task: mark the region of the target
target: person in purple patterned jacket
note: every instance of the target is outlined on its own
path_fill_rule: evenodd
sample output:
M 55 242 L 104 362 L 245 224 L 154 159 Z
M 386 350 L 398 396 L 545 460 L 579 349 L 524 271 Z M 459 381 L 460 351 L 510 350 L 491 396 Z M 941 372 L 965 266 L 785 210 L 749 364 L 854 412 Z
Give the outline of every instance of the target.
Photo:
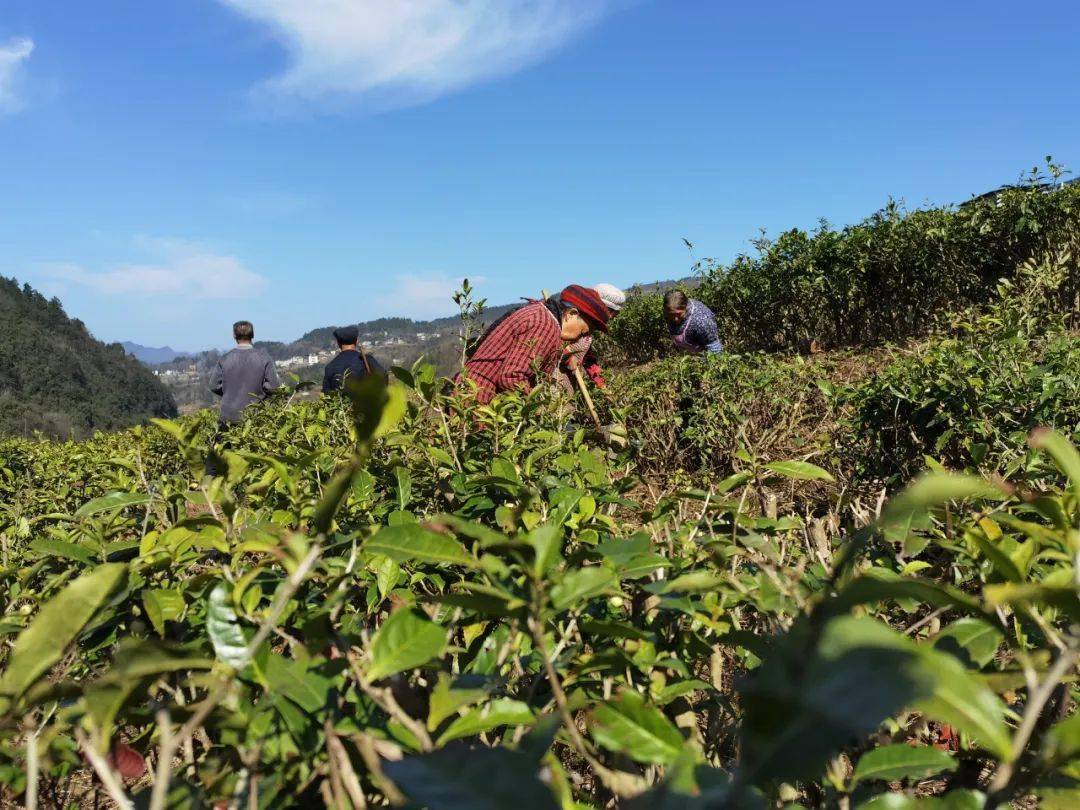
M 674 345 L 680 350 L 695 353 L 719 354 L 722 350 L 715 315 L 707 306 L 695 299 L 691 299 L 681 290 L 669 290 L 664 297 L 664 317 Z

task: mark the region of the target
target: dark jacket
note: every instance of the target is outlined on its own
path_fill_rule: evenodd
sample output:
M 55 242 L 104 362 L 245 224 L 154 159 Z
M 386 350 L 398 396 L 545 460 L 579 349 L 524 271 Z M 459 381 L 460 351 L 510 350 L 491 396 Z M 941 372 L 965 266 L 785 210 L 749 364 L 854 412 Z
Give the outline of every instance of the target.
M 243 409 L 252 403 L 262 401 L 269 392 L 279 387 L 280 383 L 273 361 L 266 352 L 249 344 L 241 344 L 220 358 L 211 375 L 210 390 L 221 398 L 220 419 L 224 422 L 235 422 L 240 420 Z
M 364 360 L 359 351 L 355 350 L 342 351 L 326 365 L 322 392 L 328 393 L 340 390 L 346 376 L 358 379 L 365 377 L 370 373 L 385 373 L 383 368 L 373 356 L 367 354 L 367 360 L 370 371 L 364 366 Z

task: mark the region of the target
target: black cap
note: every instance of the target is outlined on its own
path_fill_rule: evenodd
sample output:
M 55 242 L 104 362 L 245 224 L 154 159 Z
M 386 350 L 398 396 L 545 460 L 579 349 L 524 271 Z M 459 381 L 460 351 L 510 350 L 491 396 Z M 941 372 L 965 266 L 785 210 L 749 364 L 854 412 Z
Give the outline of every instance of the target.
M 356 326 L 346 326 L 334 330 L 334 336 L 340 345 L 352 345 L 358 343 L 359 331 Z

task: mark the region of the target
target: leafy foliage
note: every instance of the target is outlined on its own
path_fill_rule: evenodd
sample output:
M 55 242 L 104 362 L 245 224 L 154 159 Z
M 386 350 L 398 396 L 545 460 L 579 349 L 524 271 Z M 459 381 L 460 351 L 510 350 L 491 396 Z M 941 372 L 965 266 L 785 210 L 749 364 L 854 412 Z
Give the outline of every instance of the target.
M 36 430 L 53 437 L 85 437 L 95 430 L 114 430 L 132 425 L 151 417 L 176 416 L 176 405 L 167 390 L 147 368 L 126 354 L 119 344 L 106 345 L 94 339 L 79 320 L 70 320 L 57 299 L 48 300 L 25 284 L 21 289 L 14 280 L 0 277 L 0 434 L 32 435 Z
M 1045 807 L 1074 806 L 1080 796 L 1080 727 L 1073 712 L 1080 647 L 1080 454 L 1077 450 L 1076 339 L 1063 306 L 1076 274 L 1070 251 L 1063 249 L 1026 262 L 986 300 L 975 273 L 914 300 L 928 312 L 937 293 L 981 304 L 954 311 L 925 344 L 807 357 L 753 353 L 665 361 L 618 376 L 604 410 L 633 426 L 630 448 L 614 450 L 577 425 L 565 401 L 544 391 L 502 396 L 483 408 L 445 388 L 430 365 L 394 369 L 392 383 L 372 376 L 318 402 L 272 397 L 233 430 L 229 447 L 213 447 L 214 416 L 205 413 L 77 442 L 0 441 L 0 802 L 14 804 L 33 790 L 58 806 L 110 797 L 120 806 L 418 806 L 432 808 L 710 807 L 991 808 L 1038 798 Z M 975 209 L 990 234 L 1013 219 L 1025 194 L 1028 221 L 1002 250 L 1022 254 L 1062 205 L 1062 192 L 1026 189 Z M 873 224 L 840 238 L 895 245 L 911 273 L 922 273 L 916 228 L 926 217 Z M 937 223 L 964 251 L 1001 256 L 970 233 L 972 212 Z M 202 461 L 219 452 L 224 476 L 205 480 Z
M 729 353 L 713 358 L 672 358 L 634 369 L 614 378 L 611 400 L 628 413 L 649 413 L 651 418 L 635 423 L 638 465 L 649 475 L 664 478 L 679 470 L 724 477 L 744 473 L 763 479 L 775 462 L 800 457 L 830 472 L 839 483 L 829 487 L 825 479 L 772 493 L 784 501 L 796 493 L 802 501 L 828 502 L 844 486 L 853 495 L 875 496 L 882 486 L 897 487 L 919 473 L 928 463 L 1035 481 L 1046 468 L 1045 460 L 1027 446 L 1028 430 L 1037 425 L 1049 426 L 1080 442 L 1080 350 L 1067 313 L 1059 309 L 1062 290 L 1078 267 L 1072 251 L 1062 251 L 1024 265 L 1013 280 L 999 286 L 995 299 L 984 306 L 954 313 L 930 340 L 863 351 L 828 352 L 809 356 Z
M 840 519 L 828 535 L 815 538 L 798 514 L 770 517 L 760 506 L 765 489 L 782 485 L 833 486 L 826 468 L 800 459 L 769 458 L 705 492 L 673 492 L 645 500 L 623 457 L 596 450 L 543 393 L 505 397 L 482 409 L 442 395 L 431 368 L 419 366 L 385 390 L 372 382 L 318 403 L 271 402 L 239 426 L 224 478 L 202 483 L 198 463 L 213 428 L 204 416 L 67 445 L 8 441 L 3 480 L 8 496 L 32 479 L 35 493 L 17 495 L 3 522 L 6 634 L 14 639 L 3 662 L 2 777 L 14 797 L 32 755 L 45 791 L 74 790 L 86 750 L 176 764 L 157 773 L 157 801 L 256 801 L 262 806 L 367 804 L 408 799 L 432 808 L 521 806 L 601 806 L 613 799 L 657 807 L 701 797 L 718 806 L 759 806 L 800 792 L 807 803 L 866 802 L 895 783 L 945 775 L 946 798 L 978 805 L 1035 791 L 1071 790 L 1071 721 L 1027 731 L 1022 716 L 1051 717 L 1068 695 L 1044 696 L 1080 643 L 1070 629 L 1080 612 L 1072 565 L 1080 503 L 1063 485 L 1074 465 L 1067 445 L 1040 436 L 1047 470 L 1035 501 L 980 482 L 921 481 L 874 523 Z M 940 723 L 960 736 L 957 752 L 932 748 Z M 136 777 L 120 788 L 152 804 L 154 790 Z M 991 781 L 972 783 L 967 763 L 990 765 Z
M 817 231 L 788 230 L 774 239 L 756 239 L 757 255 L 742 255 L 728 266 L 708 260 L 699 264 L 700 285 L 692 292 L 715 311 L 724 345 L 736 351 L 795 350 L 806 354 L 810 349 L 876 345 L 925 335 L 941 315 L 991 299 L 1000 281 L 1011 279 L 1024 263 L 1052 253 L 1080 233 L 1080 184 L 1049 185 L 1036 169 L 1025 182 L 955 207 L 907 210 L 895 200 L 862 222 L 838 230 L 823 221 Z M 659 295 L 633 298 L 614 326 L 613 336 L 632 361 L 652 360 L 662 348 Z M 1060 312 L 1076 312 L 1080 294 L 1080 275 L 1074 267 L 1054 302 Z M 1060 167 L 1047 163 L 1053 181 L 1060 175 Z

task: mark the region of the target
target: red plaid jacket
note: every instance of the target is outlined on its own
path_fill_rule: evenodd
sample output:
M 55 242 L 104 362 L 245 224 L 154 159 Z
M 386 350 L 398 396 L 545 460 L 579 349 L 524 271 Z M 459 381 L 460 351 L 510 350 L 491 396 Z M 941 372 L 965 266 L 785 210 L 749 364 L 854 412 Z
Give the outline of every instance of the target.
M 488 403 L 496 394 L 517 389 L 528 392 L 535 386 L 538 374 L 548 376 L 554 372 L 562 351 L 561 325 L 542 302 L 531 302 L 507 317 L 486 337 L 465 365 L 463 375 L 478 385 L 477 399 L 482 404 Z

